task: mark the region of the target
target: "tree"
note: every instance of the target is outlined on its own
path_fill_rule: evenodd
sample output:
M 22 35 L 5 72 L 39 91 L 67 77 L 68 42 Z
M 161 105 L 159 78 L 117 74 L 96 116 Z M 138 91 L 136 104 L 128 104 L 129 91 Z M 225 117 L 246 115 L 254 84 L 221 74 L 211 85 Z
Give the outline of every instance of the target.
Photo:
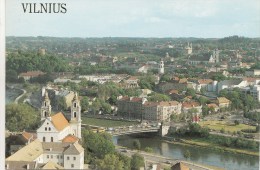
M 144 161 L 144 157 L 137 153 L 133 155 L 132 154 L 131 165 L 131 170 L 139 170 L 142 166 L 143 168 L 145 164 Z
M 145 151 L 146 152 L 152 153 L 153 151 L 154 150 L 150 147 L 147 147 L 144 149 Z
M 67 105 L 65 97 L 59 97 L 57 100 L 57 104 L 58 110 L 67 110 Z
M 84 96 L 81 100 L 80 103 L 81 101 L 81 107 L 83 112 L 88 110 L 89 102 L 89 101 L 88 97 Z
M 239 125 L 239 121 L 237 120 L 235 120 L 234 123 L 235 125 Z
M 6 106 L 6 128 L 11 131 L 15 131 L 32 130 L 36 129 L 37 127 L 40 123 L 39 113 L 34 109 L 30 106 L 26 104 L 9 104 L 7 105 Z
M 157 102 L 166 101 L 170 101 L 170 97 L 166 95 L 158 93 L 154 93 L 147 99 L 150 101 Z
M 189 88 L 187 88 L 186 93 L 187 96 L 190 96 L 194 97 L 196 93 L 197 92 L 193 89 Z
M 105 155 L 110 154 L 114 154 L 115 152 L 115 147 L 112 141 L 112 139 L 111 135 L 104 133 L 93 133 L 92 131 L 84 130 L 82 131 L 83 147 L 87 149 L 92 156 L 93 157 L 95 156 L 101 159 L 103 159 Z
M 131 158 L 120 153 L 117 153 L 118 156 L 121 161 L 123 162 L 124 166 L 123 165 L 124 170 L 130 170 L 131 168 Z
M 223 127 L 220 131 L 221 133 L 225 133 L 225 131 Z
M 142 149 L 141 148 L 141 144 L 139 140 L 135 139 L 133 142 L 133 147 L 138 150 Z
M 99 161 L 98 164 L 98 169 L 103 170 L 124 170 L 124 165 L 123 161 L 120 161 L 118 156 L 114 154 L 108 154 L 106 155 L 105 155 L 104 159 Z
M 183 154 L 184 158 L 186 159 L 190 158 L 191 154 L 189 150 L 186 150 Z
M 14 70 L 10 69 L 6 71 L 6 81 L 9 82 L 17 82 L 18 78 L 17 72 Z

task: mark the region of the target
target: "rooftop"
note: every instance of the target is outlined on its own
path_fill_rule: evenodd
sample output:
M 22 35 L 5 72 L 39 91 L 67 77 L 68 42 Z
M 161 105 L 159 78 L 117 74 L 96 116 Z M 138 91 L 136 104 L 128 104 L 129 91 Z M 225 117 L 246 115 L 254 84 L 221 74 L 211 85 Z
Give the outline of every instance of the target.
M 56 114 L 52 116 L 51 115 L 51 120 L 53 124 L 58 131 L 60 131 L 67 127 L 68 125 L 69 127 L 69 122 L 67 120 L 61 112 L 60 112 Z

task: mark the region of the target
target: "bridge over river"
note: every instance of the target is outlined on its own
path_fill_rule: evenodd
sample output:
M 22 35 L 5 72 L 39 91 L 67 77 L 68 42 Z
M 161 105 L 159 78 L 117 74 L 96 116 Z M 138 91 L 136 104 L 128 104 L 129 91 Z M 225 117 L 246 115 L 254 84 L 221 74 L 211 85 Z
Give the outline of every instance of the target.
M 132 125 L 134 126 L 130 126 L 126 127 L 127 126 L 119 127 L 111 127 L 106 129 L 107 132 L 109 133 L 113 136 L 127 135 L 132 134 L 142 133 L 157 132 L 162 136 L 166 135 L 168 132 L 169 126 L 148 126 Z M 99 129 L 100 127 L 100 129 L 104 128 L 104 127 L 88 125 L 86 124 L 82 124 L 82 127 L 84 127 L 88 126 L 92 128 Z

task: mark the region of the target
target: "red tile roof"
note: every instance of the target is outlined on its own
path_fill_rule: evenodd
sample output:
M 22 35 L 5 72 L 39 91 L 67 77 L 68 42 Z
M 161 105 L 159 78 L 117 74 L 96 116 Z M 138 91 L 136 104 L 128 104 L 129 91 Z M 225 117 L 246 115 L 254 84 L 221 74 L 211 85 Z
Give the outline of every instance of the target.
M 67 135 L 62 141 L 62 142 L 66 142 L 73 143 L 78 141 L 80 139 L 73 135 Z
M 53 124 L 58 131 L 60 131 L 67 127 L 68 125 L 69 127 L 69 122 L 67 120 L 61 112 L 60 112 L 56 114 L 52 116 L 51 115 L 51 120 Z
M 211 79 L 199 79 L 198 82 L 200 84 L 209 84 L 213 82 L 213 80 Z
M 35 77 L 46 74 L 40 71 L 30 71 L 28 72 L 27 72 L 19 74 L 19 76 L 26 76 Z
M 193 101 L 191 102 L 184 102 L 182 103 L 182 107 L 187 108 L 191 108 L 200 106 L 201 105 L 197 102 Z

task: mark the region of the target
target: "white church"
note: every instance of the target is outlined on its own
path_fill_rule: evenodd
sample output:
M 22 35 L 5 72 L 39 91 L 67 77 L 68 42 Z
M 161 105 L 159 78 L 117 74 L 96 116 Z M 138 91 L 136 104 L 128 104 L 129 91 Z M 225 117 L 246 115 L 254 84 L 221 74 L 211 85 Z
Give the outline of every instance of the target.
M 51 106 L 47 91 L 45 91 L 44 98 L 41 108 L 41 121 L 43 122 L 41 126 L 37 130 L 37 138 L 42 142 L 61 142 L 67 137 L 71 135 L 72 135 L 80 139 L 81 139 L 81 108 L 77 93 L 75 95 L 73 101 L 72 99 L 71 114 L 70 119 L 68 122 L 67 120 L 61 112 L 55 114 L 51 116 Z
M 37 139 L 29 143 L 6 159 L 5 162 L 5 169 L 84 169 L 84 149 L 79 142 L 81 138 L 81 108 L 77 93 L 75 95 L 72 101 L 71 112 L 70 117 L 68 121 L 61 112 L 51 115 L 51 106 L 47 91 L 45 91 L 44 97 L 42 102 L 41 111 L 41 126 L 37 130 Z

